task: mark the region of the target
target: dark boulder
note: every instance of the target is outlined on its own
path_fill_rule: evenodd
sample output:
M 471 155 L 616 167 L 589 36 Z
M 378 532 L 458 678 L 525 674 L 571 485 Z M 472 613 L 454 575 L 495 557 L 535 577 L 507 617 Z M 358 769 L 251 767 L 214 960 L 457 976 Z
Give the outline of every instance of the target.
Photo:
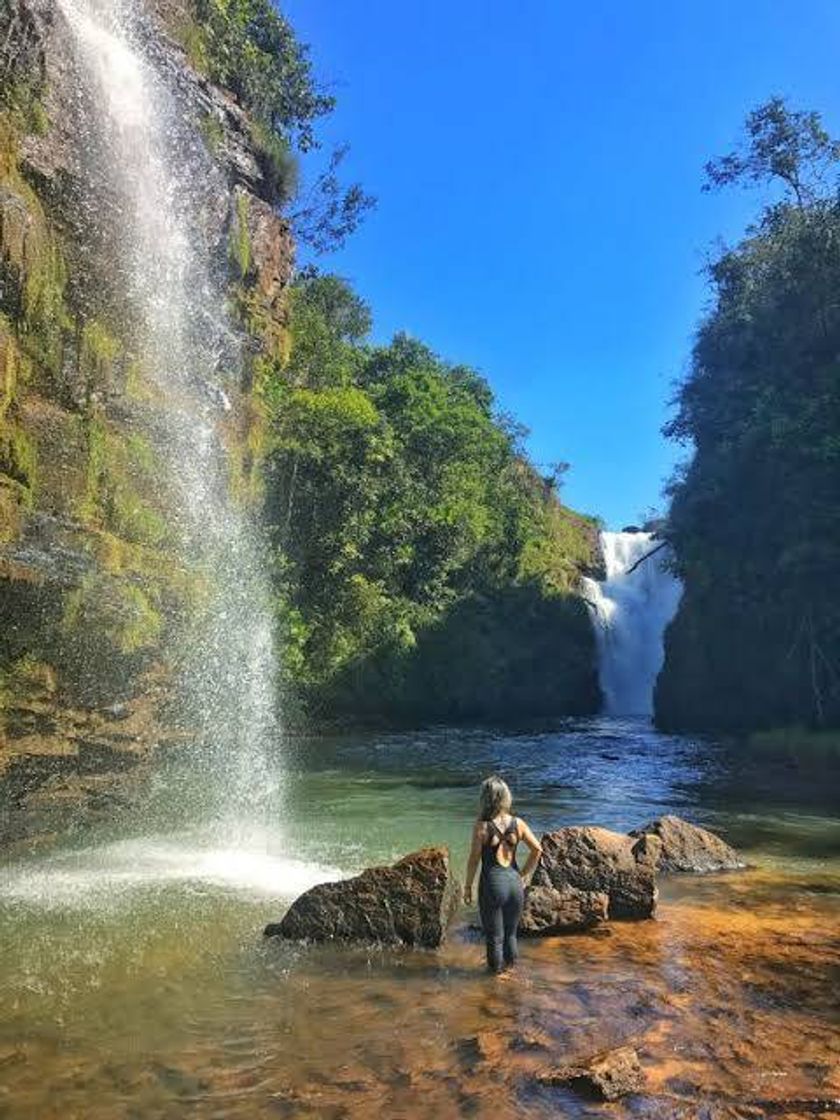
M 667 872 L 687 872 L 704 873 L 725 870 L 741 869 L 746 866 L 736 851 L 714 833 L 672 815 L 665 815 L 632 832 L 630 836 L 641 837 L 648 835 L 656 836 L 662 845 L 657 869 Z
M 639 1092 L 644 1087 L 644 1076 L 637 1053 L 632 1047 L 624 1046 L 598 1054 L 580 1064 L 542 1070 L 537 1075 L 538 1082 L 543 1085 L 569 1087 L 585 1095 L 612 1102 L 628 1094 Z
M 553 888 L 561 893 L 571 887 L 579 891 L 608 895 L 608 918 L 648 918 L 654 914 L 657 896 L 655 874 L 660 845 L 656 836 L 648 834 L 635 838 L 597 827 L 565 827 L 542 836 L 542 854 L 532 882 L 532 888 Z
M 537 885 L 529 888 L 526 894 L 525 904 L 519 928 L 520 936 L 545 936 L 587 929 L 608 918 L 609 897 L 605 892 L 584 891 L 568 885 L 560 887 Z
M 291 940 L 364 942 L 392 945 L 401 944 L 434 948 L 440 946 L 459 901 L 459 883 L 452 873 L 449 851 L 446 847 L 431 847 L 409 854 L 392 866 L 367 869 L 355 878 L 317 885 L 299 897 L 279 922 L 267 925 L 265 936 L 277 936 Z

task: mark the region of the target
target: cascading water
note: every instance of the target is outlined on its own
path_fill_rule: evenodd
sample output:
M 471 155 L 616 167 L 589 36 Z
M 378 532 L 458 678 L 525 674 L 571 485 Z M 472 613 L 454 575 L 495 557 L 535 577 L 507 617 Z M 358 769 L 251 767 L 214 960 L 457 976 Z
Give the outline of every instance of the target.
M 652 713 L 654 686 L 663 662 L 663 638 L 665 629 L 676 612 L 682 590 L 680 582 L 670 573 L 665 563 L 666 549 L 646 557 L 657 548 L 657 540 L 652 534 L 641 532 L 603 532 L 600 537 L 607 578 L 602 582 L 586 580 L 585 595 L 595 610 L 600 679 L 606 714 L 635 717 Z
M 226 318 L 221 282 L 211 274 L 211 252 L 202 220 L 206 200 L 199 192 L 210 176 L 209 158 L 190 129 L 151 51 L 154 37 L 144 33 L 144 13 L 135 0 L 57 0 L 71 30 L 79 69 L 92 106 L 90 147 L 103 154 L 98 171 L 116 199 L 120 233 L 112 239 L 118 272 L 135 323 L 136 347 L 141 366 L 163 398 L 150 432 L 167 466 L 173 526 L 188 567 L 199 574 L 207 597 L 198 627 L 179 654 L 187 708 L 200 729 L 201 757 L 214 763 L 223 781 L 216 784 L 219 798 L 234 816 L 253 808 L 265 779 L 263 757 L 274 726 L 274 666 L 267 581 L 255 535 L 246 513 L 229 497 L 230 470 L 218 430 L 229 403 L 216 372 L 222 362 L 231 383 L 239 372 L 236 339 Z

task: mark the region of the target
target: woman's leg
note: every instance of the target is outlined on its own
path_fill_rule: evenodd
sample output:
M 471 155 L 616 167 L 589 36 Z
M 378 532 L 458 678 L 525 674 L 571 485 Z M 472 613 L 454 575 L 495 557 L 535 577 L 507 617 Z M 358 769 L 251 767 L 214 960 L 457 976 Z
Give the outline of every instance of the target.
M 509 888 L 502 908 L 503 924 L 503 957 L 505 965 L 512 966 L 518 961 L 518 947 L 517 932 L 522 913 L 524 902 L 524 887 L 519 873 L 513 871 Z
M 496 973 L 502 970 L 503 964 L 504 925 L 502 907 L 502 901 L 492 886 L 482 880 L 479 889 L 479 909 L 486 942 L 487 965 L 489 970 Z

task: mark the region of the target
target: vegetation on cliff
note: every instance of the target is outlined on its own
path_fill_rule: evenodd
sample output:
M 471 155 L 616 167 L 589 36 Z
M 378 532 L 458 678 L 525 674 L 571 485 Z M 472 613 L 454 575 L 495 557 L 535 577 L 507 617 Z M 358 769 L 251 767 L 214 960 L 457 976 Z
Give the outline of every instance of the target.
M 667 636 L 665 666 L 657 688 L 656 709 L 660 726 L 741 730 L 799 724 L 815 727 L 840 725 L 840 245 L 840 210 L 834 166 L 840 152 L 814 113 L 796 113 L 775 98 L 749 115 L 743 147 L 708 166 L 710 187 L 749 182 L 778 187 L 778 201 L 766 208 L 740 244 L 726 250 L 708 267 L 715 301 L 696 338 L 690 372 L 678 392 L 677 411 L 667 433 L 694 448 L 693 458 L 673 482 L 668 532 L 685 587 L 683 602 Z
M 595 564 L 596 525 L 561 505 L 553 478 L 543 478 L 526 459 L 521 428 L 496 412 L 490 387 L 473 369 L 444 362 L 420 342 L 399 334 L 387 347 L 367 343 L 371 314 L 356 294 L 338 277 L 308 272 L 299 277 L 291 292 L 291 358 L 263 382 L 270 413 L 266 513 L 275 549 L 275 573 L 285 687 L 315 714 L 348 712 L 420 719 L 588 711 L 597 706 L 592 633 L 585 606 L 575 592 L 581 571 Z
M 178 29 L 194 65 L 217 83 L 231 91 L 249 115 L 252 141 L 261 163 L 267 191 L 274 202 L 289 209 L 297 241 L 322 254 L 340 245 L 356 228 L 375 200 L 357 183 L 343 185 L 338 171 L 348 148 L 337 147 L 307 191 L 302 190 L 295 151 L 305 154 L 321 147 L 316 128 L 319 119 L 333 111 L 336 99 L 321 88 L 313 72 L 308 47 L 298 39 L 292 27 L 269 0 L 191 0 L 192 19 Z
M 388 346 L 370 345 L 371 312 L 343 280 L 305 269 L 288 293 L 288 330 L 277 338 L 275 318 L 253 313 L 260 272 L 252 263 L 247 199 L 239 198 L 228 249 L 243 324 L 264 343 L 251 371 L 258 425 L 252 429 L 246 459 L 264 480 L 265 516 L 271 537 L 285 707 L 318 716 L 343 713 L 410 719 L 594 710 L 598 702 L 592 631 L 585 606 L 575 593 L 581 572 L 598 562 L 595 524 L 561 506 L 552 478 L 542 478 L 523 454 L 521 428 L 497 415 L 489 386 L 468 368 L 448 365 L 416 341 L 400 336 Z M 267 0 L 194 0 L 195 23 L 186 39 L 194 62 L 231 91 L 253 118 L 252 134 L 265 159 L 272 200 L 290 214 L 296 239 L 320 253 L 336 246 L 356 227 L 372 200 L 357 184 L 344 189 L 337 174 L 344 150 L 334 153 L 309 194 L 294 201 L 293 148 L 305 153 L 318 146 L 316 121 L 334 106 L 314 77 L 306 49 Z

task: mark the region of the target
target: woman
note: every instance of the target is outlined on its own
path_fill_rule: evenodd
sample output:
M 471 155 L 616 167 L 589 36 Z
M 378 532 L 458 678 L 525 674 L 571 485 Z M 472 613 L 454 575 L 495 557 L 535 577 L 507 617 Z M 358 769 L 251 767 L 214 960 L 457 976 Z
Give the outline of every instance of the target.
M 534 870 L 541 854 L 541 846 L 526 823 L 511 815 L 512 799 L 510 789 L 500 777 L 493 775 L 485 780 L 481 787 L 478 818 L 473 831 L 472 844 L 467 867 L 464 901 L 469 906 L 472 902 L 472 885 L 480 862 L 481 868 L 478 897 L 482 924 L 486 938 L 487 962 L 490 971 L 497 974 L 516 963 L 518 956 L 517 930 L 524 902 L 524 887 Z M 525 866 L 520 873 L 516 861 L 516 848 L 524 842 L 530 850 Z

